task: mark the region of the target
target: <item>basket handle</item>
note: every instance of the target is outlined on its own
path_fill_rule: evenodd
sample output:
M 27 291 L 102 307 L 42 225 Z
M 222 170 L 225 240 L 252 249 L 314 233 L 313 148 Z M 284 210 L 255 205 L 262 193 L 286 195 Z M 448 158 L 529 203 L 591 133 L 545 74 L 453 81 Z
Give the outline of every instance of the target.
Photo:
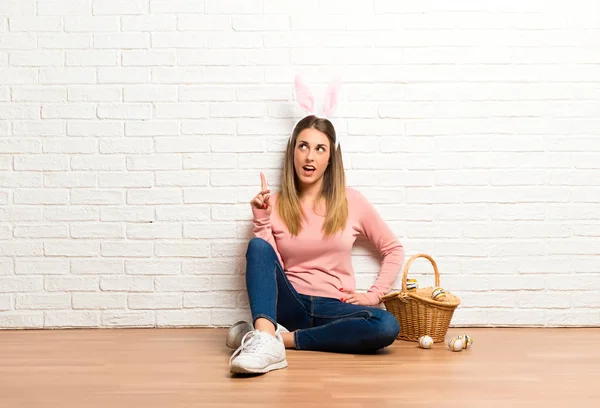
M 409 259 L 406 264 L 403 270 L 402 288 L 402 292 L 407 292 L 406 282 L 410 265 L 418 258 L 425 258 L 429 260 L 433 266 L 435 275 L 435 287 L 440 287 L 440 282 L 439 271 L 436 263 L 432 257 L 426 254 L 416 254 Z

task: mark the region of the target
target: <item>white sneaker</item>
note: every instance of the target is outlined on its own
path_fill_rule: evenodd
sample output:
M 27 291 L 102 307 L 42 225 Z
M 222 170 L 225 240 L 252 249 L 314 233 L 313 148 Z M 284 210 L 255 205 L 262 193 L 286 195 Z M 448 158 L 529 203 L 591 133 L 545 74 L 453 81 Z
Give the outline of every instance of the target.
M 228 332 L 226 342 L 226 346 L 234 350 L 240 347 L 242 338 L 249 332 L 253 330 L 252 326 L 249 322 L 243 321 L 238 321 L 231 326 Z
M 238 321 L 231 326 L 228 332 L 226 342 L 226 346 L 234 350 L 240 347 L 243 338 L 246 334 L 255 329 L 249 322 L 243 321 Z M 289 330 L 277 323 L 276 335 L 283 332 L 289 332 Z
M 230 373 L 237 373 L 254 374 L 265 373 L 277 369 L 281 369 L 287 367 L 286 352 L 284 344 L 280 334 L 277 332 L 275 337 L 267 333 L 254 330 L 245 334 L 240 346 L 230 358 Z

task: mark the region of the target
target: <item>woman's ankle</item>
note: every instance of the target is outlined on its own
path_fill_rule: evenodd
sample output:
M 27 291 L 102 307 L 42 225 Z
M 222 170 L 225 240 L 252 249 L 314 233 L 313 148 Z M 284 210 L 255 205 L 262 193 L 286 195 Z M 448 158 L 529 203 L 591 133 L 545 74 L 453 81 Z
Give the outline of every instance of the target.
M 268 320 L 264 318 L 258 318 L 254 323 L 254 328 L 259 331 L 268 333 L 274 336 L 275 336 L 275 334 L 276 328 L 274 324 Z
M 295 345 L 294 334 L 293 332 L 282 332 L 281 335 L 285 348 L 295 349 Z

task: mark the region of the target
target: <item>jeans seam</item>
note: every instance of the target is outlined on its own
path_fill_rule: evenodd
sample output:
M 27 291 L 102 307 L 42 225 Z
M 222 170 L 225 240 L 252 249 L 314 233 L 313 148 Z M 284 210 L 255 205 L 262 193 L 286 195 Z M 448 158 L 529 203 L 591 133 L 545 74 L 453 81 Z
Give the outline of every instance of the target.
M 361 318 L 363 318 L 368 319 L 373 317 L 373 315 L 370 311 L 362 310 L 363 311 L 359 311 L 352 313 L 344 315 L 327 316 L 325 315 L 318 315 L 314 316 L 317 318 L 328 319 L 334 319 L 336 320 L 348 318 L 353 318 L 358 315 L 365 313 L 368 315 Z
M 275 273 L 281 273 L 283 278 L 284 283 L 285 283 L 288 288 L 288 289 L 294 298 L 303 309 L 306 313 L 306 307 L 302 301 L 297 297 L 295 289 L 291 286 L 291 284 L 288 279 L 278 262 L 278 261 L 275 262 L 275 266 L 276 270 Z M 279 296 L 277 292 L 277 300 Z M 277 280 L 277 275 L 276 278 Z M 278 287 L 277 290 L 278 292 Z
M 298 338 L 298 330 L 295 330 L 293 333 L 294 339 L 294 343 L 295 349 L 300 350 L 302 350 L 301 349 Z
M 343 315 L 337 315 L 333 316 L 325 315 L 316 315 L 312 314 L 310 315 L 316 318 L 329 319 L 342 319 L 354 316 L 361 313 L 365 313 L 365 311 L 368 315 L 368 316 L 364 318 L 372 318 L 374 314 L 370 311 L 365 309 L 366 310 L 361 310 L 351 313 Z

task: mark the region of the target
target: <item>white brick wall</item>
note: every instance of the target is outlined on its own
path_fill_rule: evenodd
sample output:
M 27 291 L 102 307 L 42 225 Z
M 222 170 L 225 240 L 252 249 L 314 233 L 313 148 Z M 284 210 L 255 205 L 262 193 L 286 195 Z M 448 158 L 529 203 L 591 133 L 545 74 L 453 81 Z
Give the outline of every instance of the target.
M 249 201 L 258 190 L 258 171 L 264 171 L 273 189 L 278 188 L 284 142 L 302 113 L 293 100 L 293 75 L 301 72 L 314 87 L 320 104 L 327 80 L 339 74 L 345 82 L 335 124 L 342 135 L 348 184 L 360 189 L 374 204 L 404 244 L 408 256 L 421 252 L 432 254 L 440 266 L 442 285 L 464 300 L 453 321 L 455 325 L 600 326 L 600 58 L 598 5 L 591 0 L 560 1 L 468 0 L 462 2 L 374 0 L 336 1 L 246 0 L 3 0 L 0 4 L 0 328 L 222 326 L 249 315 L 244 286 L 244 251 L 251 234 Z M 360 240 L 353 257 L 359 288 L 368 289 L 379 268 L 369 243 Z M 427 262 L 417 261 L 410 273 L 425 285 L 433 282 Z

